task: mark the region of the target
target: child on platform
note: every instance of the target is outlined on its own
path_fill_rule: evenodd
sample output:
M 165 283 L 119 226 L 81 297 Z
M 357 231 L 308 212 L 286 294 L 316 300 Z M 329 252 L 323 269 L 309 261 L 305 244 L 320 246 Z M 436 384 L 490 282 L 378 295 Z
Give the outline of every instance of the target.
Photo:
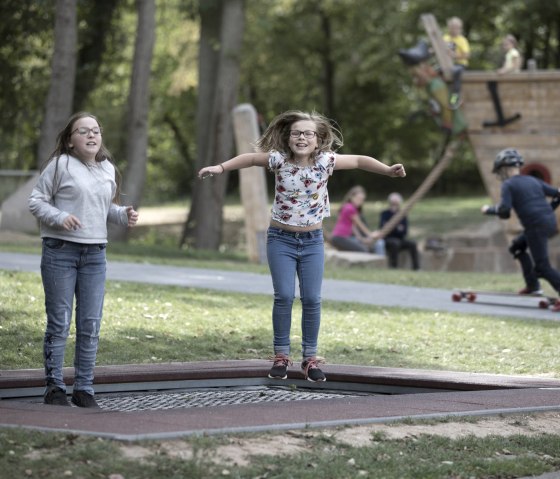
M 454 109 L 459 108 L 461 101 L 460 95 L 462 83 L 462 73 L 468 66 L 470 55 L 470 46 L 468 41 L 463 34 L 463 23 L 461 19 L 457 17 L 451 17 L 447 22 L 447 26 L 448 32 L 443 37 L 444 42 L 448 45 L 448 54 L 452 57 L 454 63 L 452 71 L 452 83 L 449 102 L 449 106 Z
M 324 265 L 324 248 L 322 220 L 330 215 L 330 209 L 327 185 L 329 178 L 335 170 L 359 168 L 371 172 L 394 177 L 405 177 L 404 167 L 400 164 L 388 166 L 369 156 L 346 154 L 338 154 L 332 151 L 343 144 L 337 130 L 328 119 L 319 114 L 296 111 L 287 111 L 274 119 L 257 142 L 259 152 L 242 154 L 218 165 L 206 167 L 199 171 L 199 178 L 221 174 L 227 171 L 254 166 L 267 167 L 275 176 L 275 196 L 272 207 L 270 226 L 267 233 L 267 254 L 274 290 L 274 300 L 272 314 L 274 356 L 269 378 L 286 379 L 288 366 L 292 364 L 290 357 L 290 334 L 296 274 L 298 278 L 302 308 L 302 368 L 305 378 L 311 381 L 325 381 L 325 376 L 318 365 L 323 361 L 317 357 L 317 346 L 321 315 L 321 290 Z
M 519 293 L 524 294 L 541 294 L 540 286 L 538 278 L 544 278 L 549 282 L 556 292 L 560 293 L 560 273 L 551 266 L 548 255 L 548 239 L 557 234 L 557 223 L 553 208 L 546 198 L 551 196 L 556 202 L 560 197 L 560 191 L 556 188 L 533 176 L 520 174 L 520 168 L 524 162 L 518 151 L 512 148 L 508 148 L 499 152 L 494 163 L 493 171 L 503 182 L 501 192 L 501 199 L 499 204 L 495 206 L 484 205 L 481 209 L 484 214 L 498 216 L 502 219 L 509 219 L 512 208 L 517 215 L 524 229 L 523 235 L 515 239 L 510 248 L 511 252 L 521 265 L 526 285 Z M 551 308 L 555 311 L 560 311 L 560 301 Z
M 521 57 L 520 53 L 517 48 L 517 40 L 513 35 L 509 34 L 504 38 L 502 45 L 505 52 L 504 62 L 501 68 L 496 71 L 500 74 L 515 73 L 521 72 Z

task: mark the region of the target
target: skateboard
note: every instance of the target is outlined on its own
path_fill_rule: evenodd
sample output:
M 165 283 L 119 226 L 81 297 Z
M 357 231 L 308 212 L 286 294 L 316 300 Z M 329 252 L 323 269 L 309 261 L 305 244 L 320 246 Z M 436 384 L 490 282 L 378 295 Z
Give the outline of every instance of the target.
M 499 297 L 523 299 L 533 299 L 538 300 L 536 305 L 541 309 L 547 309 L 551 306 L 555 305 L 557 301 L 557 298 L 547 296 L 540 294 L 535 294 L 523 295 L 516 293 L 489 291 L 481 291 L 466 289 L 464 290 L 455 290 L 452 294 L 452 300 L 455 302 L 459 302 L 463 300 L 470 302 L 476 302 L 479 296 L 492 297 Z M 510 305 L 515 306 L 515 303 Z

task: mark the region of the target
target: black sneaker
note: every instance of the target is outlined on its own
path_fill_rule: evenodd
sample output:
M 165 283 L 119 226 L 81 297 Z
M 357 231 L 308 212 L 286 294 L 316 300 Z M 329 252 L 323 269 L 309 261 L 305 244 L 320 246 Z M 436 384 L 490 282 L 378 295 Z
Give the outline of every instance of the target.
M 315 382 L 323 382 L 327 380 L 324 374 L 318 366 L 318 364 L 326 362 L 322 359 L 319 359 L 315 357 L 310 357 L 303 360 L 301 366 L 305 377 L 308 381 Z
M 86 408 L 100 408 L 95 400 L 94 396 L 84 391 L 78 390 L 73 392 L 71 400 L 73 404 L 79 407 Z
M 287 367 L 293 364 L 287 355 L 278 352 L 275 356 L 270 358 L 273 362 L 273 366 L 270 370 L 268 377 L 274 379 L 287 379 Z
M 68 402 L 67 395 L 65 391 L 59 387 L 55 386 L 48 386 L 47 391 L 44 396 L 44 404 L 60 406 L 70 406 L 70 403 Z

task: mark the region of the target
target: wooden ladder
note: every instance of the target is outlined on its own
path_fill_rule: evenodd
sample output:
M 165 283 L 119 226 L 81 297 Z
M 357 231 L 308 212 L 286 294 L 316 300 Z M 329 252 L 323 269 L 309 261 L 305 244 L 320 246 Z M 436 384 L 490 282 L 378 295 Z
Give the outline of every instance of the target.
M 450 81 L 452 77 L 453 62 L 448 52 L 448 48 L 444 41 L 440 28 L 433 14 L 421 14 L 421 20 L 427 33 L 435 55 L 444 77 L 446 81 Z

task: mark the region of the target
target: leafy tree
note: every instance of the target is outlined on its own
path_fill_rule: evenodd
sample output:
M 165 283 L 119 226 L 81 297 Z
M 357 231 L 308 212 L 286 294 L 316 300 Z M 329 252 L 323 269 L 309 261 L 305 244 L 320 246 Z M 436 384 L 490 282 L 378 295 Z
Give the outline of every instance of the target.
M 50 79 L 49 68 L 52 57 L 55 2 L 37 2 L 33 0 L 5 0 L 0 3 L 0 37 L 2 41 L 0 48 L 0 128 L 0 143 L 2 147 L 0 158 L 0 168 L 25 169 L 36 168 L 37 135 L 41 121 Z

